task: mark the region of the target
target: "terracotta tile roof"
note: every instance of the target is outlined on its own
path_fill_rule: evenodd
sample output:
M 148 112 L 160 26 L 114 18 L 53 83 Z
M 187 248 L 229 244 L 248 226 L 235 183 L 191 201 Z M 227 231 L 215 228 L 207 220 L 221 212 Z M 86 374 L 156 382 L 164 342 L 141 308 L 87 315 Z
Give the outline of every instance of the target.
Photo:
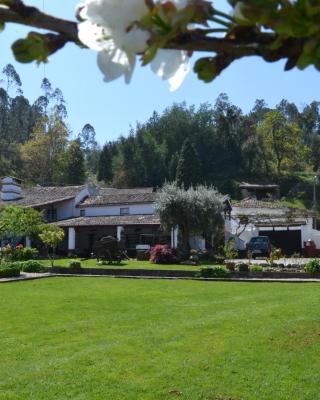
M 279 209 L 287 209 L 287 207 L 284 207 L 280 202 L 276 201 L 268 201 L 258 200 L 251 198 L 247 198 L 233 204 L 232 205 L 233 207 L 246 208 L 258 208 Z
M 307 223 L 306 219 L 285 219 L 287 218 L 280 219 L 272 218 L 268 220 L 267 219 L 258 221 L 255 224 L 256 227 L 280 227 L 297 226 L 306 225 Z
M 123 205 L 145 203 L 151 203 L 155 202 L 157 197 L 157 193 L 145 193 L 141 192 L 137 193 L 127 193 L 126 191 L 123 193 L 116 192 L 114 195 L 113 193 L 100 195 L 96 196 L 91 196 L 86 199 L 82 202 L 80 206 L 81 208 L 88 207 L 100 206 L 113 205 Z
M 9 201 L 4 201 L 0 199 L 0 205 L 4 205 L 15 204 L 28 207 L 34 207 L 46 205 L 64 201 L 72 199 L 76 197 L 79 193 L 79 192 L 85 188 L 85 186 L 76 186 L 54 187 L 48 187 L 37 186 L 30 188 L 22 188 L 22 198 L 17 200 Z
M 108 226 L 115 226 L 138 225 L 160 225 L 160 219 L 155 215 L 130 215 L 126 216 L 107 216 L 85 217 L 79 217 L 66 220 L 58 221 L 53 224 L 63 227 L 73 227 Z
M 129 194 L 148 193 L 153 193 L 157 191 L 157 189 L 153 187 L 148 187 L 128 188 L 116 188 L 106 187 L 102 187 L 100 188 L 99 189 L 99 195 L 104 195 L 117 194 Z

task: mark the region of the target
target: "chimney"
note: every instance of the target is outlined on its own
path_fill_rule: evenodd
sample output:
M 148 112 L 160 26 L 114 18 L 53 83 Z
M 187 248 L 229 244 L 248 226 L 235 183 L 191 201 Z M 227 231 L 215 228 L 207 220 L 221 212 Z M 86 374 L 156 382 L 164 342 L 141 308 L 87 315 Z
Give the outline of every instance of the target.
M 7 176 L 2 179 L 1 195 L 1 199 L 4 201 L 12 201 L 17 200 L 22 198 L 22 190 L 21 186 L 22 180 L 17 178 Z

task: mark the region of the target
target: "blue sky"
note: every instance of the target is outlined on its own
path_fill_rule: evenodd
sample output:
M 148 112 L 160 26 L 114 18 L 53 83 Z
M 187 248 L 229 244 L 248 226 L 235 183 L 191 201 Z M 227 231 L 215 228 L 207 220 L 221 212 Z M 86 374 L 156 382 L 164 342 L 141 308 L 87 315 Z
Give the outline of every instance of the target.
M 256 98 L 263 98 L 272 107 L 285 98 L 301 106 L 314 100 L 319 100 L 320 73 L 311 67 L 303 71 L 295 70 L 288 72 L 283 71 L 283 62 L 268 64 L 256 58 L 246 59 L 236 62 L 211 84 L 204 84 L 191 72 L 178 90 L 172 93 L 168 89 L 168 84 L 149 71 L 149 67 L 137 68 L 130 85 L 126 85 L 122 79 L 109 83 L 104 83 L 100 72 L 96 64 L 96 55 L 94 51 L 81 49 L 70 44 L 50 58 L 50 62 L 46 66 L 46 75 L 55 87 L 61 88 L 67 101 L 69 114 L 68 122 L 73 132 L 77 134 L 85 123 L 89 122 L 95 127 L 98 141 L 102 144 L 109 140 L 115 139 L 121 135 L 127 135 L 131 126 L 135 126 L 137 121 L 142 122 L 148 119 L 154 110 L 160 112 L 173 103 L 185 101 L 190 105 L 206 102 L 213 103 L 221 91 L 227 93 L 231 101 L 246 112 L 252 108 Z M 15 62 L 11 52 L 10 45 L 14 40 L 24 36 L 28 30 L 16 25 L 8 25 L 0 37 L 1 70 L 8 62 L 14 64 L 23 82 L 24 93 L 32 101 L 40 94 L 40 82 L 44 76 L 44 68 L 35 64 L 20 64 Z M 66 18 L 73 18 L 77 0 L 58 1 L 54 0 L 45 0 L 45 9 L 48 13 Z M 42 0 L 25 0 L 27 4 L 42 7 Z M 196 60 L 199 55 L 195 54 L 192 59 Z

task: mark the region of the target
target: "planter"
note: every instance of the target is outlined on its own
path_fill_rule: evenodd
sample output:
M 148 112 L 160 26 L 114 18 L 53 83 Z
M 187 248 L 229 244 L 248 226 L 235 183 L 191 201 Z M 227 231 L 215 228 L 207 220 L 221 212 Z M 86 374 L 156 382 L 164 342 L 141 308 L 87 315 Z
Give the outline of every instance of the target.
M 249 274 L 250 277 L 255 278 L 263 277 L 263 271 L 250 271 Z

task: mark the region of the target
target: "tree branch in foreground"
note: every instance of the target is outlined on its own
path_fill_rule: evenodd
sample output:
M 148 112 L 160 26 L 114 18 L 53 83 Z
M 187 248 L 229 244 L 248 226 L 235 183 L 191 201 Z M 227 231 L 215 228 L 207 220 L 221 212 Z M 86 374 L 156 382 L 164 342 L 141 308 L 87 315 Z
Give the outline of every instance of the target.
M 250 56 L 259 56 L 269 63 L 283 59 L 287 60 L 286 69 L 293 68 L 304 44 L 302 39 L 287 39 L 280 48 L 271 49 L 270 45 L 276 38 L 276 34 L 270 33 L 255 32 L 250 28 L 236 26 L 234 30 L 227 33 L 225 37 L 214 37 L 205 34 L 206 30 L 195 30 L 180 34 L 164 47 L 166 48 L 184 50 L 191 52 L 206 52 L 215 53 L 216 57 L 210 57 L 204 60 L 198 68 L 214 68 L 216 76 L 235 60 Z M 45 13 L 34 7 L 27 6 L 20 0 L 12 0 L 8 8 L 0 7 L 0 23 L 15 23 L 53 32 L 48 34 L 32 33 L 28 35 L 27 39 L 21 39 L 13 44 L 13 50 L 18 61 L 24 62 L 37 61 L 45 61 L 47 56 L 55 52 L 69 42 L 81 45 L 78 38 L 77 22 L 54 17 Z M 36 54 L 31 50 L 36 47 Z M 208 81 L 212 80 L 210 74 Z

